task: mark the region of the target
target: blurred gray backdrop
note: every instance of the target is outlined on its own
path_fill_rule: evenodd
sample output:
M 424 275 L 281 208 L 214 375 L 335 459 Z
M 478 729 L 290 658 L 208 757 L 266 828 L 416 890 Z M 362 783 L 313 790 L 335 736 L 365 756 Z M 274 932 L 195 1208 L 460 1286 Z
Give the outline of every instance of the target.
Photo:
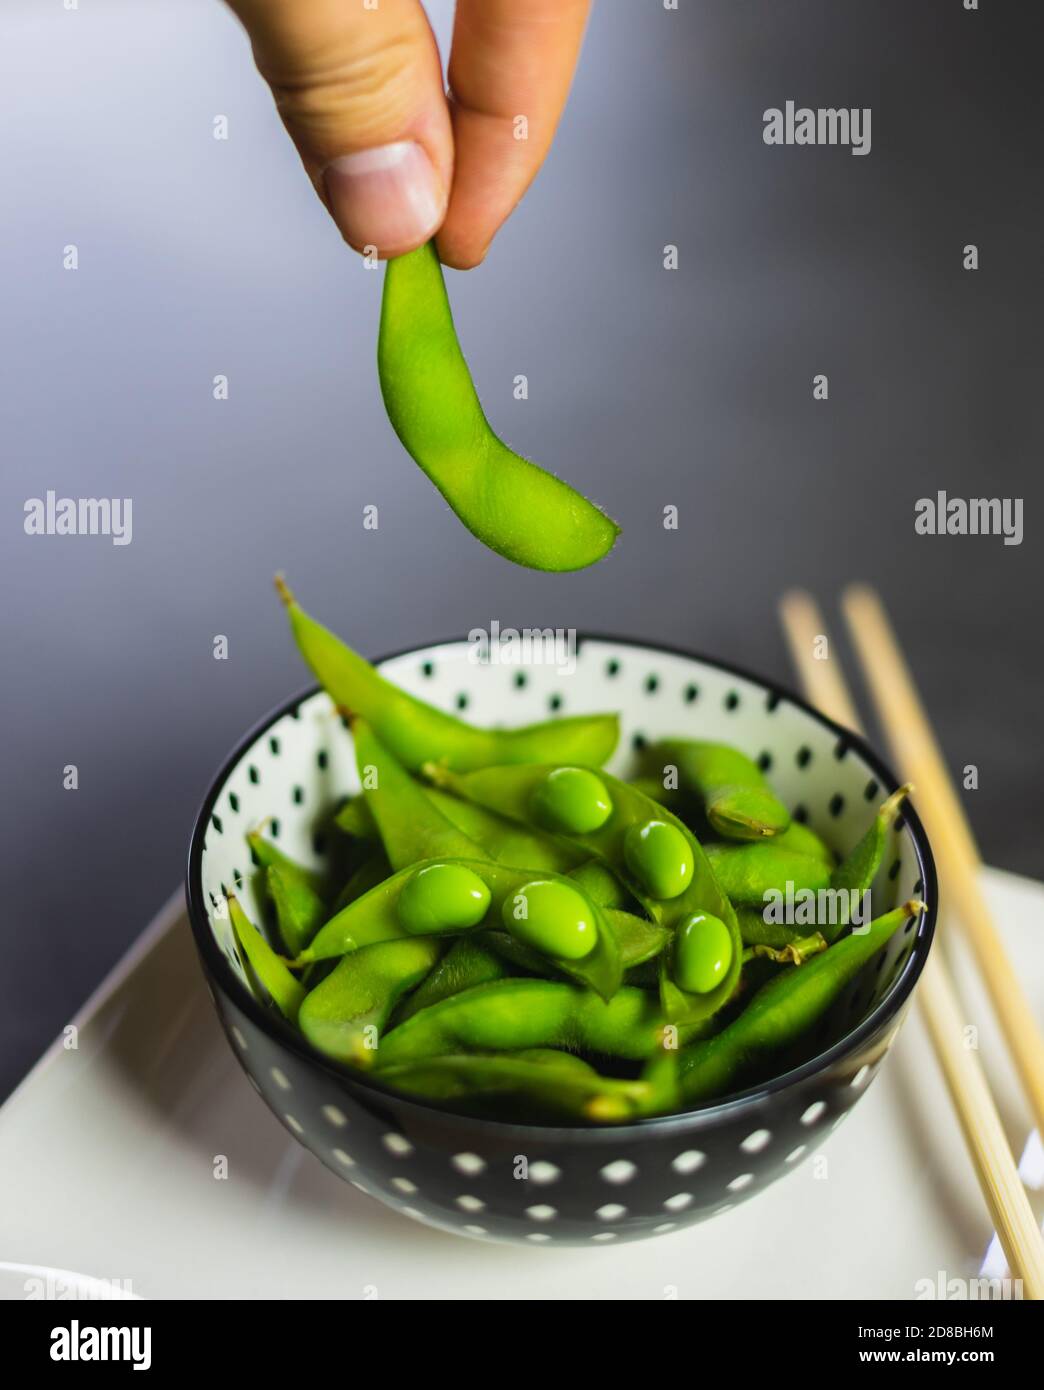
M 1041 557 L 1037 529 L 1042 428 L 1039 41 L 1033 6 L 990 0 L 970 14 L 959 0 L 760 0 L 600 1 L 572 98 L 548 164 L 480 270 L 447 277 L 460 332 L 491 420 L 509 440 L 592 495 L 625 526 L 616 554 L 589 573 L 557 577 L 519 571 L 469 538 L 399 446 L 381 409 L 373 359 L 381 280 L 344 247 L 297 164 L 237 25 L 218 1 L 6 0 L 0 20 L 0 260 L 3 633 L 4 967 L 0 975 L 0 1096 L 15 1083 L 180 880 L 192 818 L 214 768 L 248 725 L 305 682 L 270 584 L 283 567 L 306 604 L 371 655 L 490 623 L 587 627 L 680 644 L 791 680 L 774 606 L 785 586 L 807 584 L 830 608 L 843 582 L 866 577 L 883 591 L 952 765 L 978 764 L 982 786 L 964 798 L 989 861 L 1040 876 Z M 1025 498 L 1025 541 L 914 535 L 913 502 L 937 491 Z M 764 146 L 762 112 L 785 103 L 872 108 L 872 152 Z M 24 535 L 23 505 L 44 493 L 133 498 L 133 543 Z M 813 374 L 829 374 L 829 402 L 812 401 Z M 362 530 L 364 504 L 379 504 L 380 532 Z M 662 530 L 663 505 L 680 507 L 680 531 Z M 967 242 L 980 246 L 981 269 L 961 269 Z M 448 3 L 431 6 L 440 38 L 448 34 Z M 679 246 L 679 270 L 661 269 L 664 244 Z M 529 401 L 512 399 L 515 374 L 529 376 Z M 213 660 L 214 635 L 228 635 L 230 660 Z M 78 765 L 79 790 L 63 790 L 62 767 Z M 211 398 L 217 373 L 229 376 L 229 400 Z M 228 116 L 229 140 L 212 138 L 214 116 Z M 65 246 L 78 247 L 79 270 L 62 269 Z

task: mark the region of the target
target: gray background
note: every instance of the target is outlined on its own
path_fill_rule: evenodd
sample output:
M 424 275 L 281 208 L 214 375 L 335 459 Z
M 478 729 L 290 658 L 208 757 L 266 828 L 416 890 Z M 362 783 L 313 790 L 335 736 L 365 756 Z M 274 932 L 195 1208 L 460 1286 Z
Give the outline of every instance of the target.
M 774 604 L 785 586 L 807 584 L 831 607 L 841 583 L 867 577 L 883 591 L 952 764 L 978 763 L 982 788 L 965 798 L 987 859 L 1016 871 L 1044 875 L 1039 813 L 1041 370 L 1039 39 L 1029 6 L 988 0 L 977 15 L 954 1 L 683 1 L 675 14 L 651 0 L 604 0 L 596 8 L 573 96 L 548 165 L 478 272 L 448 276 L 458 326 L 491 419 L 508 439 L 594 496 L 625 526 L 617 554 L 591 572 L 562 578 L 518 571 L 471 540 L 399 447 L 381 409 L 373 358 L 381 279 L 346 251 L 299 169 L 235 23 L 216 0 L 6 2 L 0 23 L 2 410 L 4 967 L 0 975 L 0 1095 L 12 1086 L 180 879 L 192 817 L 216 766 L 247 726 L 305 682 L 269 583 L 283 567 L 306 603 L 370 655 L 500 622 L 585 627 L 683 644 L 790 681 Z M 873 107 L 872 154 L 764 146 L 761 112 L 786 102 Z M 1025 497 L 1026 540 L 915 537 L 913 501 L 936 491 Z M 50 488 L 74 496 L 132 496 L 134 543 L 23 535 L 23 503 Z M 811 377 L 829 373 L 830 402 L 812 402 Z M 983 268 L 964 273 L 960 249 L 979 243 Z M 680 245 L 680 270 L 661 270 L 664 243 Z M 379 504 L 380 532 L 362 531 L 362 507 Z M 681 531 L 662 531 L 664 504 L 680 506 Z M 230 376 L 230 400 L 211 399 L 214 374 Z M 64 764 L 79 765 L 79 791 L 61 789 Z M 512 378 L 529 375 L 529 402 L 512 400 Z M 211 659 L 216 633 L 229 636 L 230 661 Z M 79 246 L 80 270 L 61 269 L 65 244 Z M 230 120 L 228 143 L 211 138 L 217 113 Z M 447 5 L 432 6 L 444 35 Z

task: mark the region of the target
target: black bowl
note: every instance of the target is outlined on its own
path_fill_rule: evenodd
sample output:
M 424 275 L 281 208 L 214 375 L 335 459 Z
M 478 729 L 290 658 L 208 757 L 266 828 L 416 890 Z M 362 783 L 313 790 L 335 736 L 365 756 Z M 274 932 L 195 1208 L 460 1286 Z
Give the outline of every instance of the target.
M 931 851 L 916 812 L 905 809 L 875 892 L 875 910 L 916 895 L 928 904 L 850 986 L 811 1042 L 815 1054 L 778 1077 L 698 1110 L 618 1126 L 514 1124 L 464 1115 L 404 1098 L 372 1078 L 353 1074 L 322 1058 L 252 991 L 221 907 L 223 889 L 234 882 L 248 901 L 255 888 L 242 834 L 265 815 L 276 815 L 286 851 L 319 862 L 327 849 L 317 828 L 342 794 L 356 788 L 349 738 L 324 694 L 310 690 L 274 711 L 243 740 L 212 783 L 191 836 L 187 890 L 191 926 L 222 1024 L 248 1077 L 285 1126 L 333 1172 L 415 1220 L 477 1238 L 567 1244 L 619 1242 L 664 1233 L 710 1217 L 754 1195 L 798 1164 L 863 1095 L 900 1025 L 933 938 L 937 893 Z M 510 724 L 543 717 L 548 707 L 622 710 L 621 768 L 633 740 L 669 733 L 727 739 L 770 765 L 780 793 L 843 850 L 859 836 L 877 801 L 896 787 L 896 780 L 866 744 L 788 693 L 733 668 L 676 651 L 593 637 L 582 640 L 573 674 L 531 669 L 524 684 L 497 667 L 474 665 L 463 641 L 403 654 L 384 662 L 385 673 L 432 702 L 452 709 L 466 694 L 469 717 L 492 724 L 510 703 Z

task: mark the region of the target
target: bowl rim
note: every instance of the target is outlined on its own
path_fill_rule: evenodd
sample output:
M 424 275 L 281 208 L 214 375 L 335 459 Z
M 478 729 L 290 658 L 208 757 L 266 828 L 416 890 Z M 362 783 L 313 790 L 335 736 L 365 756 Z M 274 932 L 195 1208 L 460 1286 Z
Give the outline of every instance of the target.
M 623 1124 L 518 1122 L 488 1118 L 417 1100 L 379 1082 L 373 1074 L 353 1072 L 321 1057 L 281 1016 L 263 1006 L 241 983 L 217 945 L 210 926 L 202 883 L 202 853 L 213 810 L 234 768 L 268 729 L 324 689 L 314 683 L 269 711 L 239 739 L 211 780 L 192 827 L 187 865 L 186 894 L 189 920 L 200 959 L 233 1003 L 264 1033 L 342 1089 L 348 1083 L 396 1104 L 396 1108 L 432 1119 L 457 1122 L 503 1138 L 528 1135 L 546 1141 L 556 1137 L 566 1142 L 620 1141 L 672 1130 L 698 1131 L 714 1127 L 719 1119 L 761 1106 L 780 1093 L 826 1071 L 893 1021 L 904 1007 L 926 963 L 935 933 L 938 903 L 938 884 L 933 854 L 922 821 L 909 801 L 902 809 L 903 826 L 910 828 L 926 906 L 904 967 L 883 998 L 860 1023 L 825 1050 L 779 1076 L 699 1108 L 637 1119 Z M 601 642 L 680 657 L 737 677 L 802 711 L 840 739 L 870 767 L 883 790 L 890 794 L 901 785 L 892 771 L 861 734 L 845 728 L 784 685 L 735 664 L 707 656 L 675 644 L 584 630 L 576 633 L 577 654 L 587 642 Z M 395 649 L 370 663 L 377 668 L 393 660 L 467 642 L 465 635 Z

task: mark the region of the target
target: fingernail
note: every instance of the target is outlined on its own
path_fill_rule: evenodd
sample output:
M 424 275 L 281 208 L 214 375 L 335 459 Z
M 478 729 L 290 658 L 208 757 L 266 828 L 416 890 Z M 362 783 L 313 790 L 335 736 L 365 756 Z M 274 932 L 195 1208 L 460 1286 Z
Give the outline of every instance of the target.
M 324 182 L 333 215 L 345 239 L 358 250 L 375 244 L 381 257 L 392 255 L 429 239 L 441 222 L 445 209 L 445 196 L 431 162 L 421 145 L 405 140 L 333 159 L 324 172 Z

